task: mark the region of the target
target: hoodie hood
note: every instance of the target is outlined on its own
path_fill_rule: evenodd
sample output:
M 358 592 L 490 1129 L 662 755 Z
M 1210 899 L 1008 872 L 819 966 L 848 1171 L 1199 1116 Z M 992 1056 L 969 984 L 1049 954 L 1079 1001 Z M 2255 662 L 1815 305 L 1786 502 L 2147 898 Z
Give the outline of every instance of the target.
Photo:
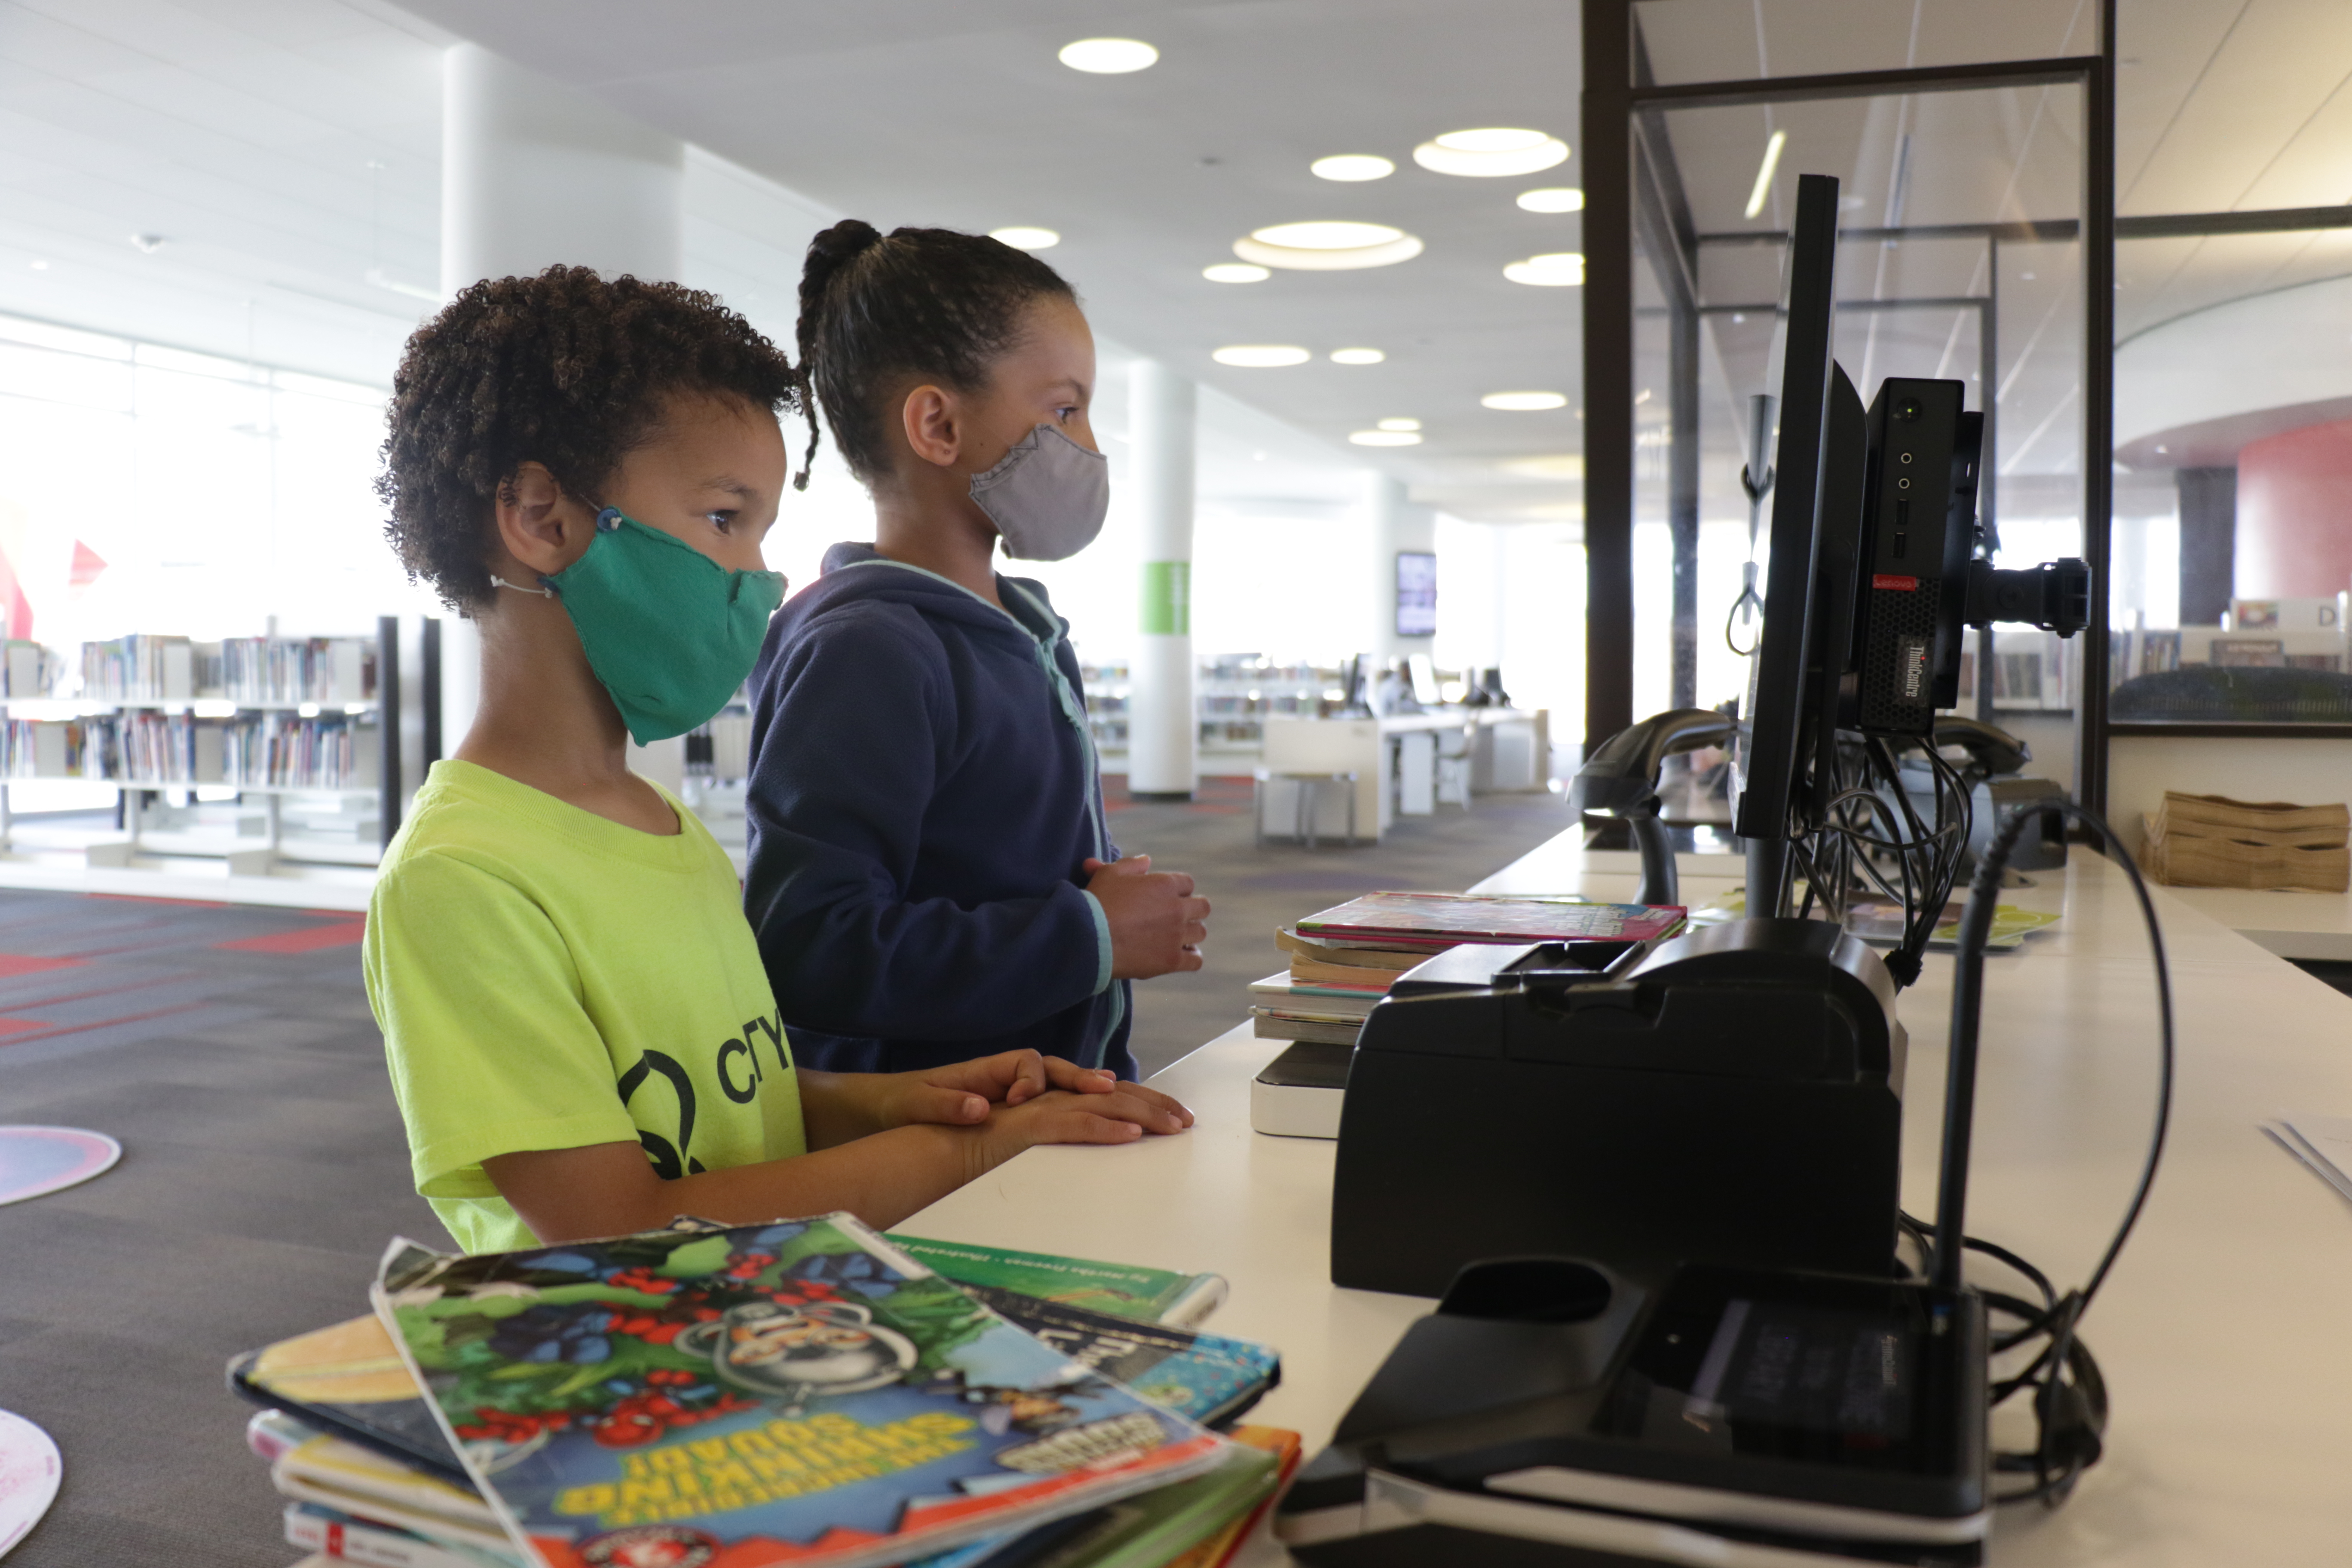
M 1004 637 L 1025 647 L 1042 639 L 1048 647 L 1066 637 L 1069 625 L 1052 609 L 1046 589 L 1039 582 L 998 574 L 1003 609 L 964 587 L 929 570 L 887 560 L 869 543 L 845 542 L 835 544 L 824 553 L 817 580 L 787 601 L 778 616 L 794 626 L 816 619 L 835 607 L 863 599 L 905 605 L 926 616 L 958 623 L 983 635 Z

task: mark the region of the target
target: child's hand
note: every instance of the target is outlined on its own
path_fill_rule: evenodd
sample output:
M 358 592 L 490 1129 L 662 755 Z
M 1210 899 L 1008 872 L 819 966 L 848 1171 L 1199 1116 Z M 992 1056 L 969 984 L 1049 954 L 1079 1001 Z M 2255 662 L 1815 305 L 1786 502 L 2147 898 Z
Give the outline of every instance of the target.
M 1005 1155 L 1042 1144 L 1115 1144 L 1137 1142 L 1148 1132 L 1165 1135 L 1181 1131 L 1192 1123 L 1192 1113 L 1168 1097 L 1133 1083 L 1122 1083 L 1107 1094 L 1079 1094 L 1055 1089 L 1022 1103 L 997 1109 L 991 1120 L 991 1133 L 1009 1142 Z
M 1145 979 L 1170 973 L 1196 971 L 1203 967 L 1199 947 L 1205 939 L 1205 921 L 1212 910 L 1208 900 L 1194 896 L 1194 879 L 1181 873 L 1151 873 L 1150 856 L 1137 854 L 1109 864 L 1089 857 L 1080 868 L 1089 878 L 1085 887 L 1101 903 L 1111 937 L 1113 978 Z
M 891 1076 L 889 1102 L 884 1108 L 885 1126 L 925 1122 L 950 1125 L 974 1125 L 985 1120 L 992 1105 L 1018 1106 L 1051 1091 L 1096 1096 L 1123 1093 L 1191 1125 L 1192 1114 L 1171 1097 L 1133 1083 L 1120 1084 L 1109 1069 L 1086 1069 L 1067 1060 L 1027 1048 L 942 1067 Z

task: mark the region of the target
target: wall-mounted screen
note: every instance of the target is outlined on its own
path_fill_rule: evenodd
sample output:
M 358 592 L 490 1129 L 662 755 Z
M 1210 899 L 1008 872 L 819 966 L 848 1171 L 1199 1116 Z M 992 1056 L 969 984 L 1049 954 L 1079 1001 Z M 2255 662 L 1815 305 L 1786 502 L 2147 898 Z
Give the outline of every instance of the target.
M 1436 629 L 1436 554 L 1426 552 L 1399 552 L 1396 558 L 1396 635 L 1400 637 L 1432 637 Z

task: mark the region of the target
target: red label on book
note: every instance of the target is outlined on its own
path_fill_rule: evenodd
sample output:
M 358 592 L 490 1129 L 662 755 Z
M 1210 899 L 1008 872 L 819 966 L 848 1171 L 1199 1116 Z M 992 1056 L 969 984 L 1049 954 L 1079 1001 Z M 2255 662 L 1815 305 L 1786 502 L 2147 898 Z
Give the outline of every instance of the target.
M 1872 585 L 1874 590 L 1911 592 L 1917 590 L 1918 579 L 1914 576 L 1879 574 L 1873 576 Z

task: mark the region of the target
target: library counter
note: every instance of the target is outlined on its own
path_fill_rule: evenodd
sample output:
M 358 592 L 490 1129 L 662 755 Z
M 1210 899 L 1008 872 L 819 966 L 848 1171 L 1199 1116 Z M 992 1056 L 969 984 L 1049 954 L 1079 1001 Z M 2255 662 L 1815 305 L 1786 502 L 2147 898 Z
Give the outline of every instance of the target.
M 2352 1209 L 2257 1130 L 2277 1113 L 2352 1116 L 2352 1001 L 2158 888 L 2176 1000 L 2179 1058 L 2171 1143 L 2140 1227 L 2084 1322 L 2113 1394 L 2106 1458 L 2055 1513 L 2031 1505 L 2000 1510 L 1989 1559 L 1993 1564 L 2130 1563 L 2135 1568 L 2335 1561 L 2352 1539 L 2352 1490 L 2341 1475 L 2352 1445 L 2352 1360 L 2342 1324 L 2352 1293 Z M 1119 1149 L 1037 1148 L 906 1222 L 909 1233 L 1226 1274 L 1234 1293 L 1208 1327 L 1280 1349 L 1285 1379 L 1250 1418 L 1300 1430 L 1311 1456 L 1406 1327 L 1432 1306 L 1423 1300 L 1333 1288 L 1327 1274 L 1334 1143 L 1256 1135 L 1249 1127 L 1248 1081 L 1283 1047 L 1236 1027 L 1174 1064 L 1154 1080 L 1198 1112 L 1190 1133 Z M 1990 958 L 1969 1229 L 2023 1253 L 2064 1286 L 2082 1281 L 2121 1215 L 2147 1144 L 2157 1066 L 2154 990 L 2140 920 L 2125 876 L 2097 855 L 2077 848 L 2071 866 L 2007 897 L 2064 916 L 2020 952 Z M 1932 1214 L 1951 962 L 1937 954 L 1899 1006 L 1911 1040 L 1905 1121 L 1906 1206 Z M 1481 885 L 1490 889 L 1619 895 L 1622 869 L 1563 836 Z M 2022 1412 L 2002 1411 L 1994 1426 L 1999 1447 L 2026 1441 Z M 1280 1547 L 1261 1539 L 1244 1562 L 1282 1562 Z

